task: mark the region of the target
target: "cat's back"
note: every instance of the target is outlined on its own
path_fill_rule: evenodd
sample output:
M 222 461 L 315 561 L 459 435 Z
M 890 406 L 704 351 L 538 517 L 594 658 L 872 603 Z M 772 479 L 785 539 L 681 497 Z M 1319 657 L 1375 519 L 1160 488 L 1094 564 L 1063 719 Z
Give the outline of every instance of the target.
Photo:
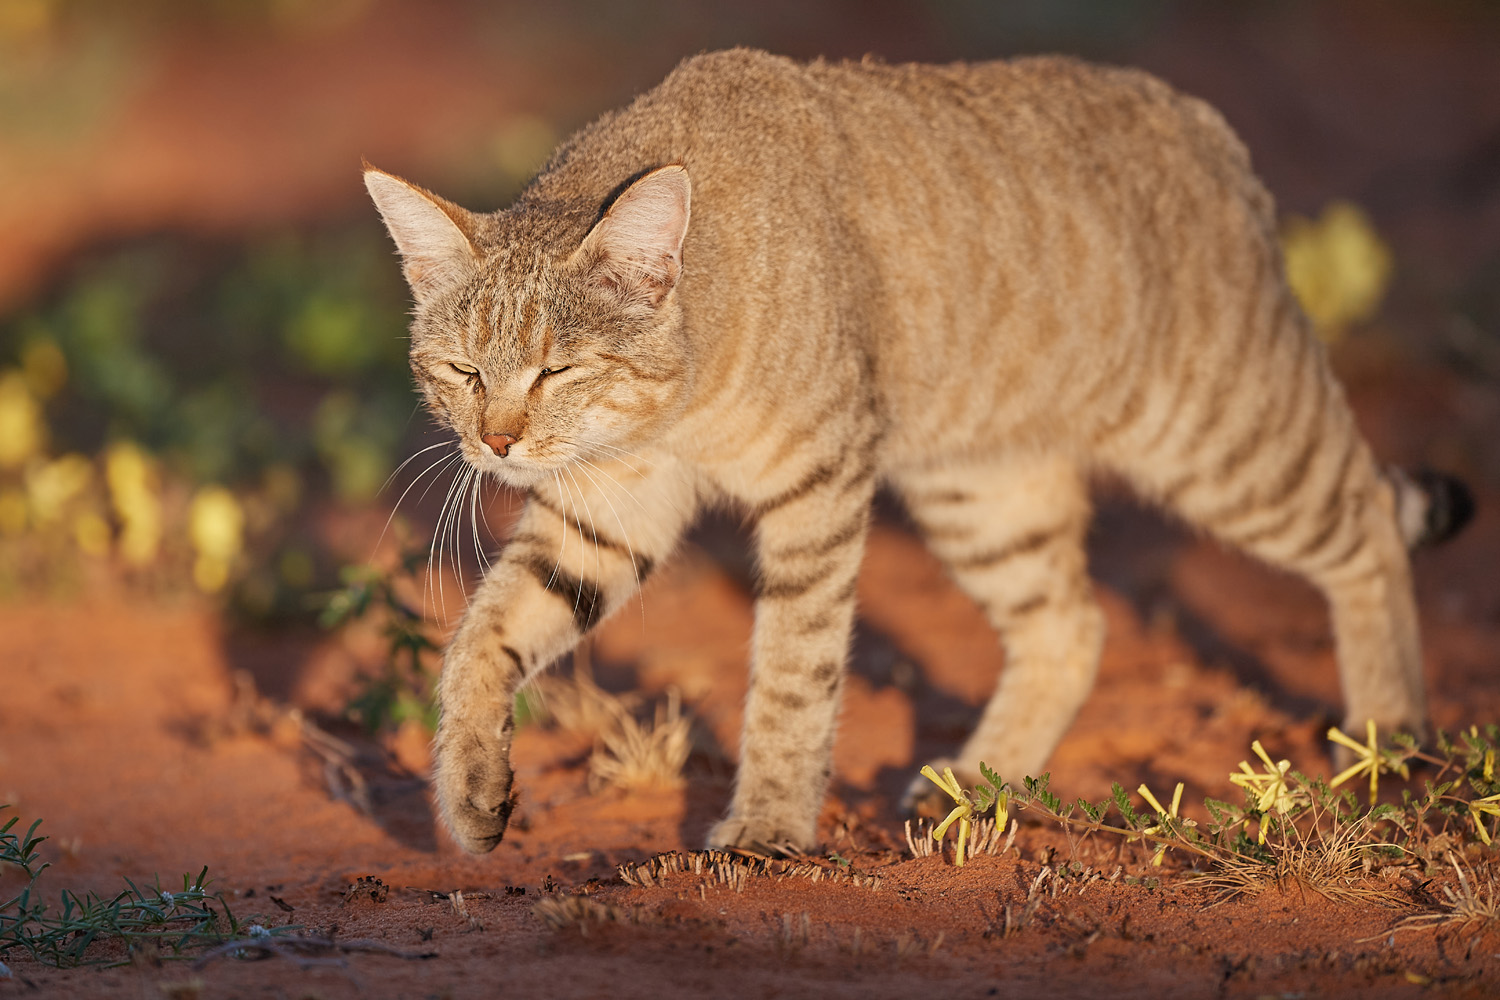
M 693 222 L 686 239 L 681 299 L 713 386 L 731 385 L 734 407 L 753 391 L 767 411 L 780 399 L 828 391 L 873 371 L 882 410 L 914 437 L 932 434 L 933 395 L 974 400 L 974 409 L 946 421 L 954 436 L 1030 434 L 1040 405 L 1088 375 L 1115 370 L 1149 338 L 1185 339 L 1192 331 L 1164 321 L 1194 286 L 1211 296 L 1274 252 L 1273 210 L 1243 147 L 1216 111 L 1142 72 L 1053 57 L 941 65 L 795 61 L 753 50 L 737 49 L 689 58 L 655 88 L 573 137 L 539 180 L 530 197 L 572 196 L 596 206 L 625 180 L 661 163 L 683 163 L 693 180 Z M 775 372 L 746 381 L 743 371 Z M 580 212 L 579 230 L 594 217 Z

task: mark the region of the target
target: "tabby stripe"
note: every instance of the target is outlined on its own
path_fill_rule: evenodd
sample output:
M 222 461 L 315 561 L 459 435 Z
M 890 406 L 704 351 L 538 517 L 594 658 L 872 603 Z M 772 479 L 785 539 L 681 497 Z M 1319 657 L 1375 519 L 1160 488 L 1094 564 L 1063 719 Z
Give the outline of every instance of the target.
M 521 532 L 511 536 L 506 542 L 506 546 L 533 545 L 549 546 L 553 544 L 551 541 L 538 534 L 527 532 Z
M 1339 462 L 1336 474 L 1332 478 L 1328 494 L 1318 513 L 1319 520 L 1336 517 L 1340 512 L 1344 498 L 1344 484 L 1349 472 L 1350 467 L 1358 450 L 1358 439 L 1352 434 L 1347 434 L 1344 449 Z
M 1147 392 L 1137 379 L 1120 410 L 1108 423 L 1097 430 L 1094 437 L 1094 444 L 1101 444 L 1125 432 L 1139 419 L 1146 409 Z
M 855 473 L 846 480 L 840 489 L 838 495 L 844 496 L 863 486 L 875 475 L 877 464 L 873 456 L 866 453 L 866 457 Z
M 1352 561 L 1364 550 L 1367 540 L 1362 532 L 1356 530 L 1350 532 L 1350 542 L 1316 569 L 1321 576 L 1337 571 Z M 1318 550 L 1314 549 L 1307 552 L 1307 558 L 1315 555 Z
M 680 369 L 675 369 L 667 372 L 659 373 L 649 371 L 634 361 L 621 355 L 605 352 L 601 352 L 598 356 L 603 360 L 615 363 L 627 369 L 637 380 L 655 382 L 674 382 L 680 378 L 682 373 Z
M 770 498 L 756 506 L 755 515 L 759 517 L 802 498 L 818 487 L 832 480 L 839 470 L 839 466 L 833 462 L 816 466 L 799 482 L 787 490 Z
M 867 522 L 866 512 L 861 510 L 859 514 L 836 532 L 815 543 L 810 543 L 804 546 L 778 549 L 768 554 L 772 559 L 791 559 L 797 557 L 826 555 L 860 536 L 866 528 Z
M 958 490 L 940 490 L 922 493 L 910 493 L 906 495 L 907 502 L 913 506 L 963 504 L 973 502 L 976 498 L 971 494 Z
M 1338 530 L 1344 524 L 1344 520 L 1336 515 L 1324 518 L 1320 521 L 1317 530 L 1301 545 L 1290 556 L 1291 560 L 1298 562 L 1314 555 L 1330 543 Z
M 1241 469 L 1258 453 L 1265 443 L 1267 435 L 1266 428 L 1258 415 L 1249 434 L 1242 438 L 1222 456 L 1217 468 L 1219 478 L 1228 479 Z
M 527 675 L 522 658 L 518 651 L 509 645 L 502 645 L 500 648 L 513 662 L 518 673 L 523 677 Z
M 1261 542 L 1281 536 L 1304 516 L 1302 511 L 1294 508 L 1284 513 L 1280 518 L 1261 527 L 1247 532 L 1234 533 L 1230 535 L 1234 543 L 1242 547 L 1249 547 Z M 1209 523 L 1220 522 L 1218 515 L 1206 519 Z M 1230 514 L 1244 513 L 1242 510 L 1231 509 Z M 1234 521 L 1238 517 L 1231 516 L 1222 520 Z
M 1318 450 L 1323 443 L 1314 430 L 1310 432 L 1307 440 L 1291 463 L 1286 466 L 1282 475 L 1263 497 L 1264 504 L 1269 507 L 1279 507 L 1296 495 L 1306 483 L 1310 471 Z
M 600 586 L 583 581 L 543 558 L 533 554 L 525 557 L 522 563 L 532 574 L 545 590 L 567 603 L 579 634 L 584 634 L 598 621 L 602 612 L 603 596 Z
M 1046 607 L 1050 602 L 1050 596 L 1045 592 L 1017 602 L 1006 608 L 1003 614 L 1003 619 L 1009 621 L 1032 614 Z
M 775 600 L 800 597 L 830 577 L 838 568 L 837 561 L 829 560 L 820 568 L 810 573 L 797 577 L 785 577 L 778 579 L 772 574 L 761 579 L 756 592 L 757 598 Z
M 628 546 L 614 539 L 604 532 L 599 532 L 594 524 L 584 526 L 578 518 L 569 516 L 534 490 L 528 496 L 539 506 L 556 516 L 567 526 L 574 527 L 585 540 L 595 542 L 596 546 L 620 552 L 629 552 Z
M 1072 525 L 1064 524 L 1035 530 L 1019 537 L 999 547 L 970 556 L 949 560 L 949 566 L 955 570 L 978 570 L 992 567 L 1013 558 L 1037 552 L 1065 535 Z
M 764 693 L 763 697 L 780 708 L 791 711 L 801 710 L 808 706 L 808 699 L 804 696 L 793 691 L 773 690 Z

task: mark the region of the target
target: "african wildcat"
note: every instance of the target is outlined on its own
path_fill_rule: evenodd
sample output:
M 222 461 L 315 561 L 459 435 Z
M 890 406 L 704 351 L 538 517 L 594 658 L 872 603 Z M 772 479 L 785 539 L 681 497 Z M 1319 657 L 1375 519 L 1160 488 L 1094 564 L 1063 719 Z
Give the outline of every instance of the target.
M 958 758 L 968 771 L 981 758 L 1011 778 L 1038 773 L 1091 688 L 1104 631 L 1083 558 L 1090 472 L 1110 471 L 1187 521 L 1269 562 L 1305 575 L 1329 596 L 1350 723 L 1421 731 L 1425 701 L 1406 549 L 1433 510 L 1422 490 L 1379 472 L 1283 278 L 1270 198 L 1251 172 L 1247 153 L 1215 111 L 1144 74 L 1049 57 L 970 65 L 801 64 L 739 49 L 686 60 L 657 88 L 571 137 L 508 211 L 477 215 L 368 166 L 364 179 L 399 249 L 416 302 L 410 363 L 430 406 L 458 435 L 467 462 L 530 495 L 515 535 L 483 583 L 446 654 L 435 784 L 443 816 L 460 845 L 477 853 L 500 842 L 511 808 L 512 692 L 628 599 L 705 504 L 733 504 L 753 517 L 759 573 L 751 677 L 739 774 L 729 814 L 708 835 L 712 845 L 812 845 L 824 790 L 871 496 L 880 481 L 897 491 L 933 549 L 1003 635 L 1008 659 L 999 689 Z

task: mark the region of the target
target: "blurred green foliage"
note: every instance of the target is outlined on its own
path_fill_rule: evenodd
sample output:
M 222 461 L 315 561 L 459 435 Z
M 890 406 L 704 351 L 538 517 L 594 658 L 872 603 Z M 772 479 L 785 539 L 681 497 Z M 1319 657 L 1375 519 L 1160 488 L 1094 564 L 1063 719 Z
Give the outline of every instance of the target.
M 80 258 L 41 298 L 8 317 L 0 317 L 0 369 L 21 371 L 41 408 L 51 453 L 94 454 L 116 442 L 133 441 L 162 464 L 166 478 L 190 485 L 221 484 L 264 500 L 265 518 L 251 513 L 252 528 L 265 538 L 268 518 L 284 521 L 271 549 L 257 553 L 278 585 L 261 580 L 253 605 L 276 604 L 276 586 L 306 587 L 316 574 L 308 565 L 318 542 L 303 535 L 294 512 L 311 498 L 329 495 L 355 505 L 373 499 L 391 470 L 416 408 L 405 358 L 407 294 L 377 221 L 350 227 L 281 235 L 242 245 L 218 245 L 184 239 L 160 238 L 130 242 Z

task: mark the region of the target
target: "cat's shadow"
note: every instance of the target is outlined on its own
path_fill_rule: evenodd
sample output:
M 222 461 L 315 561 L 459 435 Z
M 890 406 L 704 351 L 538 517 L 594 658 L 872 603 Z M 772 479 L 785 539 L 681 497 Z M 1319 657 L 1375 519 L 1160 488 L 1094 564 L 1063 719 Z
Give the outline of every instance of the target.
M 1091 577 L 1126 600 L 1140 619 L 1147 622 L 1166 612 L 1180 636 L 1201 662 L 1227 669 L 1239 685 L 1259 692 L 1269 707 L 1294 718 L 1333 717 L 1338 706 L 1287 689 L 1261 659 L 1222 633 L 1210 620 L 1192 610 L 1173 584 L 1173 562 L 1196 540 L 1190 530 L 1119 492 L 1107 489 L 1096 497 L 1097 509 L 1087 545 Z M 895 685 L 912 701 L 915 719 L 912 761 L 880 768 L 868 790 L 840 784 L 836 791 L 847 805 L 857 805 L 886 825 L 898 826 L 905 815 L 901 802 L 920 763 L 954 754 L 978 721 L 983 706 L 951 695 L 928 683 L 920 659 L 868 621 L 859 618 L 852 641 L 849 669 L 877 691 Z M 728 575 L 750 590 L 754 574 L 749 533 L 737 522 L 721 516 L 708 518 L 689 536 L 693 544 L 713 558 Z M 684 842 L 694 845 L 727 805 L 731 780 L 718 772 L 711 780 L 690 778 L 690 807 L 683 819 Z M 915 533 L 899 503 L 883 493 L 876 501 L 877 520 Z M 729 748 L 718 748 L 726 761 Z

